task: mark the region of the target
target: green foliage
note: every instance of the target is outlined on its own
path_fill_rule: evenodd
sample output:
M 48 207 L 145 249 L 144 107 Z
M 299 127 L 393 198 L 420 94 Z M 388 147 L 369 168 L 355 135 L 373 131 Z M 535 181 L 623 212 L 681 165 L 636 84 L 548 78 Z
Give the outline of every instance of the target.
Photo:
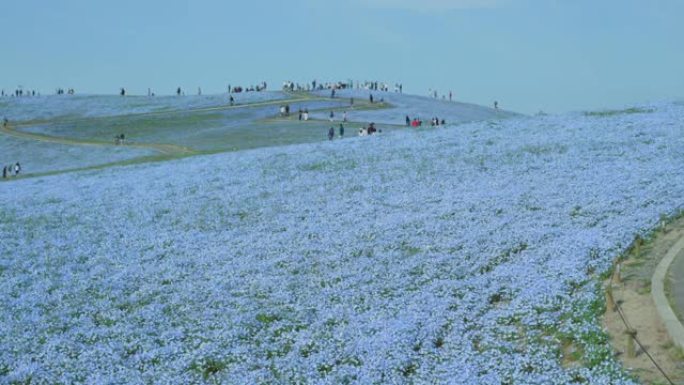
M 256 320 L 260 322 L 265 324 L 269 324 L 280 320 L 281 318 L 279 315 L 273 314 L 260 313 L 256 315 Z
M 192 363 L 189 368 L 190 370 L 195 372 L 200 373 L 205 380 L 214 375 L 226 369 L 230 365 L 231 361 L 229 360 L 222 360 L 214 358 L 207 358 Z

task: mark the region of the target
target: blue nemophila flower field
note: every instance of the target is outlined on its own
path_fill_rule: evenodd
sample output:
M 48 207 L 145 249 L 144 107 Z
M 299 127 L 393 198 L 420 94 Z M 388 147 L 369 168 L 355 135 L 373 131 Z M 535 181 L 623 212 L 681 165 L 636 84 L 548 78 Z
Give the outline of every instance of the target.
M 336 91 L 336 99 L 343 101 L 350 102 L 354 100 L 356 106 L 361 101 L 368 101 L 371 94 L 374 98 L 374 103 L 378 104 L 382 101 L 390 104 L 390 108 L 377 110 L 357 110 L 348 107 L 336 109 L 338 121 L 342 118 L 341 112 L 346 110 L 350 121 L 362 121 L 380 123 L 404 125 L 406 115 L 411 119 L 416 118 L 423 121 L 423 126 L 429 126 L 431 119 L 436 118 L 443 120 L 448 124 L 472 122 L 486 120 L 494 118 L 508 118 L 518 115 L 508 111 L 495 109 L 472 104 L 444 100 L 428 97 L 390 92 L 362 90 L 356 89 L 346 89 Z M 314 118 L 328 119 L 328 111 L 322 111 L 311 114 Z M 314 92 L 320 96 L 330 96 L 330 90 Z
M 18 121 L 50 119 L 59 119 L 66 120 L 71 119 L 114 116 L 159 112 L 217 107 L 224 106 L 230 102 L 228 94 L 176 96 L 158 96 L 152 97 L 135 95 L 122 97 L 113 95 L 80 95 L 53 95 L 38 97 L 8 98 L 0 100 L 0 107 L 3 111 L 3 115 L 11 121 Z M 287 98 L 287 94 L 279 91 L 264 91 L 233 94 L 235 104 L 256 103 Z
M 634 384 L 615 360 L 597 319 L 603 307 L 599 276 L 639 233 L 646 233 L 662 215 L 678 211 L 684 195 L 683 162 L 684 106 L 675 104 L 647 106 L 635 113 L 575 114 L 486 122 L 426 131 L 407 131 L 329 142 L 262 149 L 22 180 L 0 185 L 0 382 L 27 384 L 186 384 L 190 383 L 265 384 Z
M 138 157 L 156 155 L 155 151 L 142 148 L 106 146 L 80 146 L 46 142 L 8 136 L 3 136 L 0 142 L 0 167 L 20 161 L 24 172 L 37 173 L 57 171 L 72 168 L 86 167 L 132 159 Z

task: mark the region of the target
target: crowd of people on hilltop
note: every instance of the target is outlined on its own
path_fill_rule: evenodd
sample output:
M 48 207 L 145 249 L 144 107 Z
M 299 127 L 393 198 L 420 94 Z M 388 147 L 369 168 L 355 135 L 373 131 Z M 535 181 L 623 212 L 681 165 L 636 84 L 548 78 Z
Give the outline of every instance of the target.
M 309 83 L 297 83 L 290 81 L 284 81 L 282 89 L 286 91 L 306 91 L 329 90 L 358 89 L 389 92 L 390 90 L 388 83 L 377 81 L 355 81 L 351 80 L 328 82 L 320 82 L 314 80 Z M 267 90 L 267 81 L 262 81 L 256 85 L 252 85 L 248 87 L 227 85 L 228 94 L 247 92 L 258 92 Z M 9 93 L 4 90 L 0 90 L 0 96 L 40 96 L 39 92 L 35 90 L 25 90 L 20 87 Z M 76 91 L 72 88 L 65 89 L 60 87 L 54 92 L 58 95 L 74 95 Z M 403 85 L 400 83 L 394 83 L 394 92 L 403 93 Z M 187 95 L 181 87 L 177 87 L 176 91 L 176 95 L 181 96 Z M 120 87 L 118 94 L 125 97 L 128 93 L 124 87 Z M 147 96 L 156 96 L 150 87 L 147 90 Z M 198 87 L 197 95 L 202 95 L 202 89 Z
M 11 92 L 6 93 L 4 89 L 0 90 L 0 97 L 23 97 L 40 96 L 40 93 L 35 90 L 25 90 L 21 88 L 18 88 Z
M 251 92 L 257 91 L 255 92 L 265 91 L 267 88 L 267 83 L 264 81 L 255 86 L 244 87 L 240 86 L 234 86 L 228 85 L 228 94 L 231 95 L 234 93 Z M 179 86 L 176 88 L 175 93 L 178 96 L 185 96 L 186 94 L 185 90 Z M 120 87 L 118 94 L 121 96 L 125 96 L 129 93 L 124 87 Z M 151 88 L 147 88 L 147 96 L 152 97 L 156 95 Z M 64 89 L 58 88 L 56 93 L 60 95 L 66 94 Z M 202 95 L 202 88 L 198 86 L 197 91 L 197 95 L 200 96 Z M 69 88 L 66 92 L 70 95 L 74 95 L 74 90 Z
M 348 89 L 353 89 L 353 81 L 340 81 L 334 82 L 320 83 L 316 80 L 314 80 L 310 83 L 297 83 L 290 81 L 284 81 L 282 89 L 285 91 L 308 91 L 325 90 Z
M 239 86 L 234 86 L 228 85 L 228 92 L 229 94 L 233 93 L 252 92 L 257 92 L 266 91 L 267 89 L 267 82 L 263 81 L 256 85 L 257 86 L 252 85 L 247 87 Z
M 376 81 L 358 81 L 354 82 L 353 80 L 329 82 L 320 82 L 314 80 L 309 83 L 298 83 L 291 81 L 287 81 L 283 82 L 282 90 L 287 91 L 309 91 L 332 90 L 354 89 L 358 89 L 380 91 L 384 91 L 389 92 L 390 87 L 387 83 Z M 403 93 L 403 85 L 399 83 L 394 83 L 394 92 Z
M 19 162 L 17 162 L 14 164 L 7 165 L 3 167 L 3 179 L 5 179 L 9 178 L 13 176 L 15 177 L 19 175 L 21 171 L 21 166 Z

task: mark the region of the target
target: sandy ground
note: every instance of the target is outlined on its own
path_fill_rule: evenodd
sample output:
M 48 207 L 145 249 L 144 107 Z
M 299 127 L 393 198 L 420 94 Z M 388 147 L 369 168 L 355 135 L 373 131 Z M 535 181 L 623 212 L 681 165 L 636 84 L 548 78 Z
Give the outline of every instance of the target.
M 684 236 L 684 217 L 665 227 L 665 231 L 659 231 L 653 239 L 646 242 L 637 253 L 633 251 L 622 264 L 619 281 L 615 274 L 610 281 L 605 283 L 607 287 L 610 283 L 613 288 L 613 298 L 619 305 L 630 327 L 637 331 L 637 338 L 674 384 L 684 384 L 684 355 L 681 350 L 674 347 L 658 314 L 650 292 L 650 282 L 655 268 L 667 251 L 680 237 Z M 632 358 L 628 357 L 626 351 L 627 338 L 626 334 L 627 326 L 618 312 L 609 308 L 603 318 L 603 324 L 611 338 L 611 342 L 619 358 L 627 368 L 645 384 L 668 384 L 667 380 L 660 372 L 642 349 L 635 344 L 636 356 Z

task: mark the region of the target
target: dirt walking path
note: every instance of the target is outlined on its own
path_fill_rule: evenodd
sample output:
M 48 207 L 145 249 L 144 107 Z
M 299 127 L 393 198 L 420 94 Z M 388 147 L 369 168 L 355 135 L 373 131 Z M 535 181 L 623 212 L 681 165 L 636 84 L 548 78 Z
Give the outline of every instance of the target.
M 101 147 L 120 146 L 153 150 L 163 156 L 174 157 L 195 155 L 201 153 L 188 147 L 171 144 L 157 143 L 128 142 L 122 145 L 117 145 L 112 141 L 87 140 L 54 136 L 44 134 L 22 131 L 21 128 L 44 124 L 56 124 L 73 123 L 103 119 L 111 119 L 115 117 L 132 117 L 162 115 L 183 112 L 190 112 L 190 113 L 253 108 L 262 106 L 277 105 L 308 101 L 344 101 L 342 98 L 331 98 L 319 96 L 308 93 L 298 93 L 286 92 L 289 98 L 250 103 L 189 109 L 175 109 L 111 116 L 56 119 L 46 119 L 15 122 L 11 124 L 0 126 L 0 133 L 18 138 L 58 144 L 82 146 L 97 146 Z M 357 106 L 350 106 L 349 109 L 364 110 L 386 108 L 390 105 L 380 103 L 373 105 L 367 102 L 359 101 Z M 274 117 L 261 120 L 265 121 L 272 121 L 293 120 L 294 113 L 287 117 L 278 117 L 274 112 Z M 94 166 L 98 168 L 130 163 L 131 159 L 126 161 L 110 163 L 106 165 Z M 67 173 L 73 170 L 62 170 Z M 158 157 L 149 157 L 156 159 L 162 159 Z
M 56 123 L 60 124 L 69 123 L 75 123 L 90 120 L 119 118 L 141 117 L 171 114 L 180 112 L 189 113 L 206 112 L 228 110 L 250 108 L 265 106 L 300 102 L 307 101 L 314 101 L 337 100 L 323 97 L 298 97 L 296 98 L 271 100 L 260 102 L 216 106 L 185 109 L 173 109 L 116 115 L 96 116 L 90 117 L 54 119 L 40 119 L 16 122 L 12 125 L 16 128 L 29 127 L 37 125 L 52 124 Z
M 24 132 L 15 130 L 12 125 L 9 125 L 0 127 L 0 132 L 7 135 L 19 138 L 66 145 L 93 146 L 117 146 L 113 142 L 95 141 L 89 141 L 60 137 L 51 136 L 42 134 Z M 190 155 L 195 152 L 191 149 L 186 147 L 170 144 L 141 143 L 138 142 L 134 143 L 128 143 L 120 146 L 136 148 L 150 149 L 165 155 Z

